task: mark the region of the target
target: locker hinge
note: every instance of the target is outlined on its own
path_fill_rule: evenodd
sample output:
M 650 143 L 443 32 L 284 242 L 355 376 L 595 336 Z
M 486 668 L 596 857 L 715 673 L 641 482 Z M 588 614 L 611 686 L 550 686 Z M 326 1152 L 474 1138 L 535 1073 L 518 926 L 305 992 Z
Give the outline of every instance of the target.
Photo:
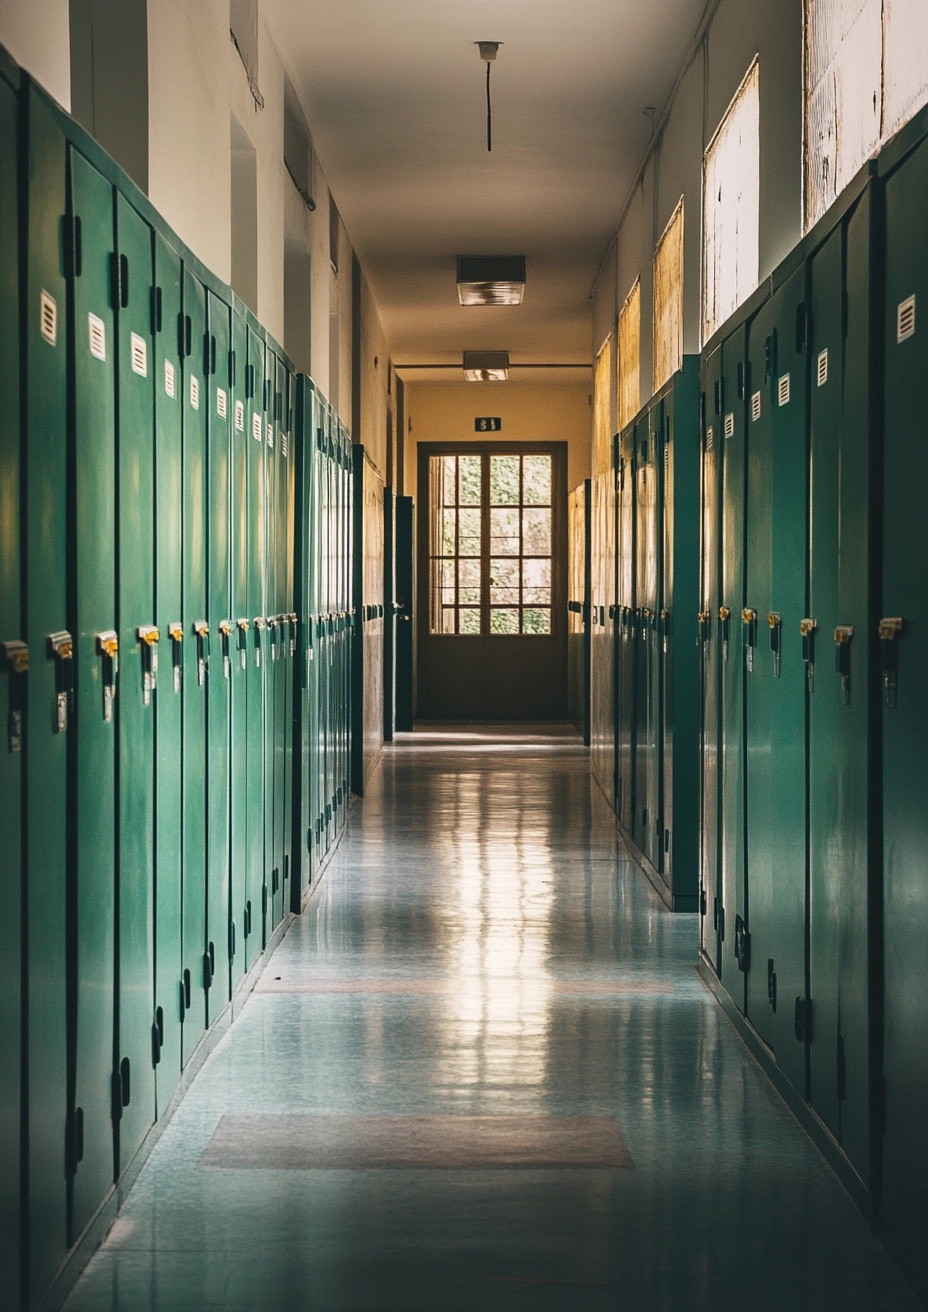
M 794 1031 L 797 1041 L 811 1043 L 812 1033 L 812 1003 L 810 998 L 797 997 L 795 1002 L 794 1023 Z
M 739 969 L 742 973 L 748 973 L 750 969 L 750 949 L 751 937 L 742 917 L 737 915 L 735 925 L 735 941 L 734 950 Z
M 847 1095 L 846 1082 L 846 1069 L 845 1046 L 843 1036 L 839 1034 L 837 1040 L 836 1069 L 836 1093 L 839 1101 L 846 1100 Z

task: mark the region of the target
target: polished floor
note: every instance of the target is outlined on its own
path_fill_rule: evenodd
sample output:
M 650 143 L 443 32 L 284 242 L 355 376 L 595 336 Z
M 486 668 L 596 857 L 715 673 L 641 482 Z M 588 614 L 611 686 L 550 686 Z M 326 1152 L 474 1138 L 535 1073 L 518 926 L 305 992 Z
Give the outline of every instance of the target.
M 608 808 L 590 783 L 586 755 L 568 730 L 532 734 L 447 728 L 406 736 L 387 752 L 309 909 L 290 930 L 234 1026 L 205 1065 L 148 1161 L 106 1243 L 92 1260 L 67 1304 L 68 1312 L 298 1312 L 613 1312 L 916 1312 L 916 1304 L 844 1191 L 770 1087 L 694 969 L 696 919 L 668 913 L 618 841 Z

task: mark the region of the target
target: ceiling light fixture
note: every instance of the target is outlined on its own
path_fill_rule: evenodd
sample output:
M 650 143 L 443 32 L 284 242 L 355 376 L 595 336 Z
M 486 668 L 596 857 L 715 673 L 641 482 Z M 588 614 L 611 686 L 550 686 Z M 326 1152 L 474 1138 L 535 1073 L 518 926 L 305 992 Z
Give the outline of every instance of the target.
M 457 286 L 460 305 L 486 305 L 497 306 L 522 304 L 526 277 L 526 260 L 524 256 L 457 256 Z
M 464 351 L 463 356 L 463 366 L 466 381 L 507 381 L 509 372 L 509 354 L 505 351 Z
M 479 41 L 474 43 L 478 46 L 479 54 L 482 61 L 486 62 L 486 93 L 487 115 L 487 151 L 492 152 L 492 113 L 490 83 L 491 65 L 496 59 L 501 42 Z

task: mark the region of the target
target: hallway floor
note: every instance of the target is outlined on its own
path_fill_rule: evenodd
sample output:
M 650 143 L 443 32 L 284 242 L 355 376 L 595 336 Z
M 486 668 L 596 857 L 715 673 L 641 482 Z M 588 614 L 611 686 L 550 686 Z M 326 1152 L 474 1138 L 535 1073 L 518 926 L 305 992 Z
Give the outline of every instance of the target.
M 433 729 L 404 737 L 388 750 L 308 911 L 293 925 L 235 1024 L 211 1056 L 155 1148 L 111 1233 L 72 1293 L 67 1312 L 298 1312 L 614 1312 L 869 1312 L 919 1309 L 843 1189 L 762 1075 L 695 970 L 696 918 L 669 914 L 617 839 L 610 811 L 589 780 L 587 755 L 568 729 L 519 736 L 511 729 Z

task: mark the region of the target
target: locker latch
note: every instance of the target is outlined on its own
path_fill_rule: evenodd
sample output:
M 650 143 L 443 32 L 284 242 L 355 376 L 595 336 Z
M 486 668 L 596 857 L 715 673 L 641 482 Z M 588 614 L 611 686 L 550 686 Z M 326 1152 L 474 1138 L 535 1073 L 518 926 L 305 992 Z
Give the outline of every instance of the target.
M 272 662 L 276 662 L 278 658 L 278 632 L 279 616 L 268 616 L 267 623 L 269 632 L 270 654 Z
M 245 618 L 239 618 L 237 622 L 238 634 L 238 646 L 240 665 L 243 671 L 247 668 L 247 635 L 250 628 L 249 621 Z
M 172 643 L 172 655 L 173 687 L 175 693 L 180 693 L 181 689 L 182 667 L 182 647 L 184 632 L 182 622 L 173 622 L 168 625 L 168 633 Z
M 197 662 L 198 684 L 204 686 L 208 667 L 209 651 L 209 636 L 210 632 L 208 623 L 204 620 L 198 620 L 193 623 L 193 630 L 197 640 Z
M 254 618 L 255 640 L 255 662 L 256 668 L 260 668 L 262 661 L 262 644 L 263 642 L 262 635 L 268 626 L 264 617 L 259 616 Z
M 221 637 L 224 678 L 228 680 L 231 675 L 231 637 L 233 629 L 232 620 L 224 619 L 219 622 L 219 630 Z
M 731 609 L 726 606 L 720 606 L 718 613 L 720 625 L 722 660 L 727 663 L 729 650 Z
M 817 628 L 817 621 L 813 618 L 808 617 L 800 620 L 800 632 L 802 640 L 802 659 L 806 667 L 808 683 L 811 692 L 814 682 L 815 646 L 815 635 Z
M 781 671 L 781 652 L 782 618 L 779 612 L 769 612 L 767 618 L 770 634 L 770 645 L 773 656 L 774 677 L 779 679 Z
M 5 642 L 0 642 L 0 651 L 5 659 L 10 676 L 8 725 L 8 751 L 13 754 L 21 752 L 25 695 L 25 676 L 29 668 L 29 649 L 25 642 L 18 640 L 10 640 Z
M 290 628 L 290 650 L 291 658 L 295 657 L 297 643 L 298 629 L 298 614 L 290 612 L 287 618 Z
M 701 610 L 697 616 L 697 643 L 704 646 L 709 640 L 709 628 L 710 614 L 708 610 Z
M 644 607 L 639 610 L 640 620 L 640 635 L 643 641 L 647 643 L 649 639 L 649 631 L 652 627 L 651 624 L 653 613 L 650 608 Z
M 797 997 L 795 1001 L 794 1018 L 794 1034 L 797 1041 L 807 1043 L 812 1041 L 812 1003 L 810 998 Z
M 158 668 L 158 644 L 160 640 L 160 632 L 157 626 L 140 626 L 137 630 L 137 635 L 142 647 L 141 653 L 143 664 L 143 704 L 150 705 L 152 693 L 156 687 Z
M 662 609 L 659 614 L 659 629 L 662 639 L 663 650 L 665 654 L 669 652 L 670 620 L 670 613 L 668 609 Z
M 56 732 L 63 732 L 67 729 L 70 715 L 73 672 L 73 642 L 71 634 L 66 631 L 59 631 L 49 635 L 48 641 L 50 654 L 56 662 Z
M 98 654 L 102 657 L 104 669 L 103 682 L 103 717 L 106 722 L 111 721 L 116 691 L 116 681 L 118 674 L 118 662 L 119 642 L 117 633 L 111 630 L 98 633 L 96 637 Z
M 879 635 L 881 647 L 881 658 L 883 693 L 884 704 L 890 708 L 896 707 L 897 687 L 897 641 L 903 632 L 903 617 L 885 617 L 879 621 Z
M 736 915 L 734 952 L 739 969 L 742 973 L 748 973 L 750 969 L 750 948 L 751 938 L 743 918 Z
M 851 690 L 851 643 L 854 633 L 854 625 L 840 625 L 834 629 L 834 639 L 836 646 L 836 669 L 840 679 L 842 700 L 845 705 L 850 704 Z
M 756 643 L 757 613 L 755 609 L 745 608 L 742 612 L 742 620 L 745 627 L 745 643 L 746 667 L 748 672 L 754 672 L 754 651 Z

